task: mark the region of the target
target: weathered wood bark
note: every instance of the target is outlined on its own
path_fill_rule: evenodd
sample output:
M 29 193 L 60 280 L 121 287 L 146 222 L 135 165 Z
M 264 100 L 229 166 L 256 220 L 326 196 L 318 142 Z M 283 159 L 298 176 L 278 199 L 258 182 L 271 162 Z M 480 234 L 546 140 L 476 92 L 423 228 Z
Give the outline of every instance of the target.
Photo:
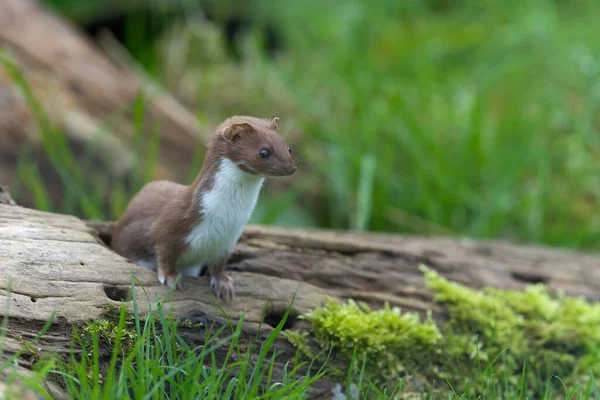
M 39 6 L 35 0 L 0 0 L 0 45 L 12 59 L 55 126 L 66 135 L 75 154 L 80 157 L 98 134 L 102 132 L 102 139 L 96 146 L 91 171 L 102 171 L 103 175 L 123 177 L 131 173 L 134 165 L 134 153 L 131 148 L 131 139 L 134 135 L 133 104 L 140 90 L 147 98 L 145 133 L 155 126 L 161 129 L 161 142 L 156 177 L 180 180 L 185 178 L 193 155 L 208 129 L 200 129 L 193 114 L 167 94 L 154 90 L 144 83 L 131 71 L 114 63 L 68 23 Z M 0 182 L 14 186 L 17 181 L 17 160 L 27 142 L 31 142 L 33 155 L 55 202 L 61 199 L 63 185 L 50 163 L 41 145 L 37 117 L 6 70 L 0 65 L 0 169 Z M 32 204 L 25 195 L 25 205 Z
M 581 295 L 594 300 L 600 299 L 600 256 L 538 247 L 525 247 L 505 243 L 447 239 L 333 232 L 247 226 L 228 265 L 235 281 L 237 298 L 229 304 L 220 304 L 233 320 L 246 311 L 245 335 L 254 336 L 265 304 L 270 299 L 262 338 L 278 323 L 295 295 L 291 318 L 285 328 L 298 327 L 296 316 L 322 303 L 328 295 L 340 299 L 352 298 L 365 301 L 377 309 L 387 302 L 407 310 L 422 312 L 433 310 L 435 319 L 443 319 L 443 312 L 433 303 L 418 267 L 422 262 L 448 278 L 476 288 L 488 285 L 505 288 L 520 288 L 529 283 L 542 281 L 554 289 L 563 289 L 570 295 Z M 21 207 L 0 204 L 0 304 L 10 300 L 7 346 L 8 355 L 21 347 L 20 339 L 31 339 L 55 310 L 56 321 L 38 347 L 66 353 L 70 325 L 101 316 L 104 304 L 118 304 L 123 299 L 129 304 L 132 272 L 152 298 L 165 296 L 168 289 L 158 284 L 154 272 L 129 263 L 106 247 L 100 238 L 109 240 L 113 223 L 85 223 L 75 217 L 41 212 Z M 176 315 L 196 321 L 223 321 L 222 315 L 210 300 L 208 277 L 185 278 L 182 290 L 173 294 L 169 307 Z M 134 288 L 137 298 L 144 298 L 141 288 Z M 142 312 L 148 309 L 143 300 L 139 305 Z M 204 336 L 198 332 L 194 337 L 200 341 Z M 286 344 L 282 342 L 277 345 L 286 350 Z

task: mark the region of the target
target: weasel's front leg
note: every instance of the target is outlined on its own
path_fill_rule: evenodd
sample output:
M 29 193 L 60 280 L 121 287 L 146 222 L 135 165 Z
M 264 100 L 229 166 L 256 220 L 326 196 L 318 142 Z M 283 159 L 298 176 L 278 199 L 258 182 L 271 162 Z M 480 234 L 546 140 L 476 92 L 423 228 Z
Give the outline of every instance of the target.
M 172 249 L 167 250 L 166 248 L 162 247 L 157 249 L 156 256 L 157 256 L 158 272 L 158 279 L 160 284 L 165 285 L 171 288 L 175 287 L 175 283 L 178 276 L 176 269 L 176 266 L 178 255 L 179 254 Z M 176 285 L 176 289 L 182 289 L 181 279 Z
M 231 301 L 234 297 L 233 279 L 225 272 L 226 260 L 225 260 L 220 263 L 208 266 L 208 271 L 211 277 L 211 286 L 217 298 L 222 298 L 226 301 Z

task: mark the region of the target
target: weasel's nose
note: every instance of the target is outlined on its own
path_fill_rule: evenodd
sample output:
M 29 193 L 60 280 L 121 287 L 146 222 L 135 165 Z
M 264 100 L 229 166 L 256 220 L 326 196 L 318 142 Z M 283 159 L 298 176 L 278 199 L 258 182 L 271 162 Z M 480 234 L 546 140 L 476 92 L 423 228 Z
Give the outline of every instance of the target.
M 294 174 L 297 168 L 296 165 L 293 165 L 285 168 L 285 173 L 286 171 L 287 175 L 291 175 Z

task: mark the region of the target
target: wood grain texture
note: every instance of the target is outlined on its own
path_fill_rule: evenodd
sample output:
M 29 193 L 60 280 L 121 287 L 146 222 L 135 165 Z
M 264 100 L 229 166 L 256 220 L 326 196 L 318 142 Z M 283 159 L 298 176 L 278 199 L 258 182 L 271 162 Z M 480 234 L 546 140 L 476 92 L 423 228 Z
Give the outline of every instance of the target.
M 254 336 L 268 299 L 266 321 L 258 335 L 263 339 L 278 322 L 295 296 L 287 329 L 304 327 L 297 316 L 322 303 L 328 295 L 342 300 L 350 298 L 367 302 L 374 308 L 381 308 L 386 301 L 407 311 L 425 312 L 431 309 L 437 322 L 445 319 L 444 310 L 432 302 L 432 295 L 425 285 L 419 265 L 424 264 L 448 278 L 474 288 L 486 286 L 519 289 L 530 283 L 543 282 L 553 289 L 595 300 L 600 300 L 600 256 L 549 248 L 467 240 L 337 232 L 256 226 L 247 226 L 229 261 L 229 268 L 235 281 L 237 297 L 232 303 L 220 303 L 233 321 L 246 311 L 246 321 L 243 331 L 248 340 Z M 4 358 L 20 348 L 22 339 L 32 339 L 52 313 L 56 312 L 55 323 L 37 347 L 64 353 L 68 352 L 68 333 L 71 326 L 101 316 L 104 304 L 119 304 L 123 298 L 130 307 L 131 276 L 132 272 L 152 298 L 166 296 L 167 288 L 158 284 L 155 272 L 133 265 L 106 247 L 115 223 L 83 221 L 71 216 L 47 213 L 12 205 L 0 204 L 0 303 L 9 302 L 9 329 Z M 211 301 L 208 277 L 185 278 L 182 290 L 173 294 L 167 306 L 175 315 L 195 321 L 224 323 L 224 317 Z M 286 357 L 293 357 L 293 349 L 283 340 L 278 340 L 275 345 L 283 351 L 277 365 L 282 366 Z M 332 382 L 322 381 L 314 398 L 328 398 Z M 184 337 L 200 344 L 205 332 L 191 331 Z M 138 298 L 146 298 L 137 284 L 134 289 Z M 140 301 L 141 312 L 147 312 L 148 303 Z M 24 369 L 30 366 L 25 357 L 21 362 Z

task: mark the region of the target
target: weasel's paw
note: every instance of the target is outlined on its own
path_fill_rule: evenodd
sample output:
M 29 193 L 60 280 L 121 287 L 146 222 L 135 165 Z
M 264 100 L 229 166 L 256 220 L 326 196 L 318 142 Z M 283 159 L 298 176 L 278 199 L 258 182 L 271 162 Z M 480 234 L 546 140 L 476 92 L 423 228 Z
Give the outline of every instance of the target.
M 181 278 L 179 281 L 175 286 L 175 283 L 178 277 L 178 273 L 169 273 L 165 274 L 160 271 L 158 273 L 158 278 L 159 282 L 161 285 L 165 285 L 171 288 L 180 289 L 182 289 Z
M 224 273 L 216 276 L 211 276 L 211 286 L 213 291 L 217 298 L 221 298 L 226 301 L 230 301 L 234 298 L 233 279 L 228 275 Z

